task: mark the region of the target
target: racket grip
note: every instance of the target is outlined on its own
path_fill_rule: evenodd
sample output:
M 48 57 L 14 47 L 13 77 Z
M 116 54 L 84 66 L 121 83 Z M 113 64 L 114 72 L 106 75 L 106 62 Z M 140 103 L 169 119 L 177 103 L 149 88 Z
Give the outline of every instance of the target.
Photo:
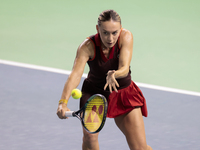
M 66 117 L 73 117 L 73 112 L 75 111 L 66 111 L 65 114 Z

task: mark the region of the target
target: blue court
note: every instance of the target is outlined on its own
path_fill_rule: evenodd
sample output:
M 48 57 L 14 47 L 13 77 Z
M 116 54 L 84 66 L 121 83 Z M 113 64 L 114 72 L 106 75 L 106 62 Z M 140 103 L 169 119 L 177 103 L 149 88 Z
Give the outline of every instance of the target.
M 74 150 L 80 150 L 82 141 L 82 129 L 80 121 L 74 117 L 67 120 L 61 120 L 57 118 L 56 111 L 57 107 L 63 87 L 68 75 L 60 73 L 53 72 L 14 66 L 10 65 L 0 64 L 0 118 L 0 150 L 21 150 L 25 149 L 30 150 L 57 150 L 61 149 Z M 147 105 L 149 114 L 148 118 L 144 118 L 147 139 L 147 143 L 155 150 L 199 150 L 200 144 L 200 122 L 199 118 L 200 110 L 200 97 L 189 95 L 163 91 L 140 87 L 147 100 Z M 118 150 L 129 150 L 125 139 L 123 135 L 116 126 L 113 119 L 108 118 L 104 127 L 100 133 L 99 141 L 101 150 L 109 150 L 113 149 Z M 70 99 L 68 106 L 71 110 L 77 110 L 79 107 L 79 100 Z M 81 82 L 78 88 L 81 88 Z

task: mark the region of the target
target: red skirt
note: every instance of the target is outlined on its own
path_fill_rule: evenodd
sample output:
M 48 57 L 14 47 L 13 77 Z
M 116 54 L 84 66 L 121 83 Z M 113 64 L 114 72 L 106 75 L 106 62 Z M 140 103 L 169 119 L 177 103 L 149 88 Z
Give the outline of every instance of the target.
M 135 108 L 137 107 L 141 107 L 142 115 L 146 117 L 147 117 L 148 114 L 147 109 L 146 101 L 141 91 L 137 85 L 132 81 L 130 85 L 127 87 L 123 89 L 118 90 L 118 92 L 113 91 L 109 96 L 108 99 L 108 108 L 107 117 L 111 118 L 115 118 L 116 117 L 124 114 L 129 112 Z
M 85 104 L 88 99 L 93 95 L 98 93 L 103 95 L 107 98 L 108 104 L 108 108 L 107 117 L 112 118 L 122 115 L 129 112 L 135 108 L 137 107 L 141 107 L 142 115 L 146 117 L 147 117 L 147 110 L 146 101 L 141 91 L 137 85 L 132 81 L 131 80 L 131 84 L 128 87 L 121 89 L 118 90 L 118 92 L 117 94 L 114 90 L 111 94 L 109 91 L 105 91 L 94 86 L 86 80 L 85 80 L 83 84 L 82 91 L 82 96 L 80 100 L 80 108 L 82 108 Z

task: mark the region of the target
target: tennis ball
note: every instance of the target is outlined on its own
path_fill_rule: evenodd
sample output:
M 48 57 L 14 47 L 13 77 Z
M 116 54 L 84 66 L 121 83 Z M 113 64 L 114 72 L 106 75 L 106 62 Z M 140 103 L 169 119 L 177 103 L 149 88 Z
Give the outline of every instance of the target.
M 82 92 L 78 89 L 73 89 L 71 93 L 71 94 L 74 99 L 78 99 L 81 98 L 82 94 Z

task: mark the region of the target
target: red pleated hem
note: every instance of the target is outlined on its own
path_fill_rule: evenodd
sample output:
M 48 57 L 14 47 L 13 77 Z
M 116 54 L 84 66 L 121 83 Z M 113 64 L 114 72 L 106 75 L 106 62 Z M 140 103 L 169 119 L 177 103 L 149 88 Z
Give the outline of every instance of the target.
M 135 108 L 137 107 L 141 107 L 142 115 L 146 117 L 147 117 L 148 113 L 147 108 L 146 101 L 141 91 L 137 85 L 132 81 L 130 85 L 127 87 L 123 89 L 118 90 L 118 93 L 113 91 L 109 96 L 108 101 L 108 108 L 107 117 L 112 118 L 114 118 L 118 116 L 122 115 L 131 111 Z

